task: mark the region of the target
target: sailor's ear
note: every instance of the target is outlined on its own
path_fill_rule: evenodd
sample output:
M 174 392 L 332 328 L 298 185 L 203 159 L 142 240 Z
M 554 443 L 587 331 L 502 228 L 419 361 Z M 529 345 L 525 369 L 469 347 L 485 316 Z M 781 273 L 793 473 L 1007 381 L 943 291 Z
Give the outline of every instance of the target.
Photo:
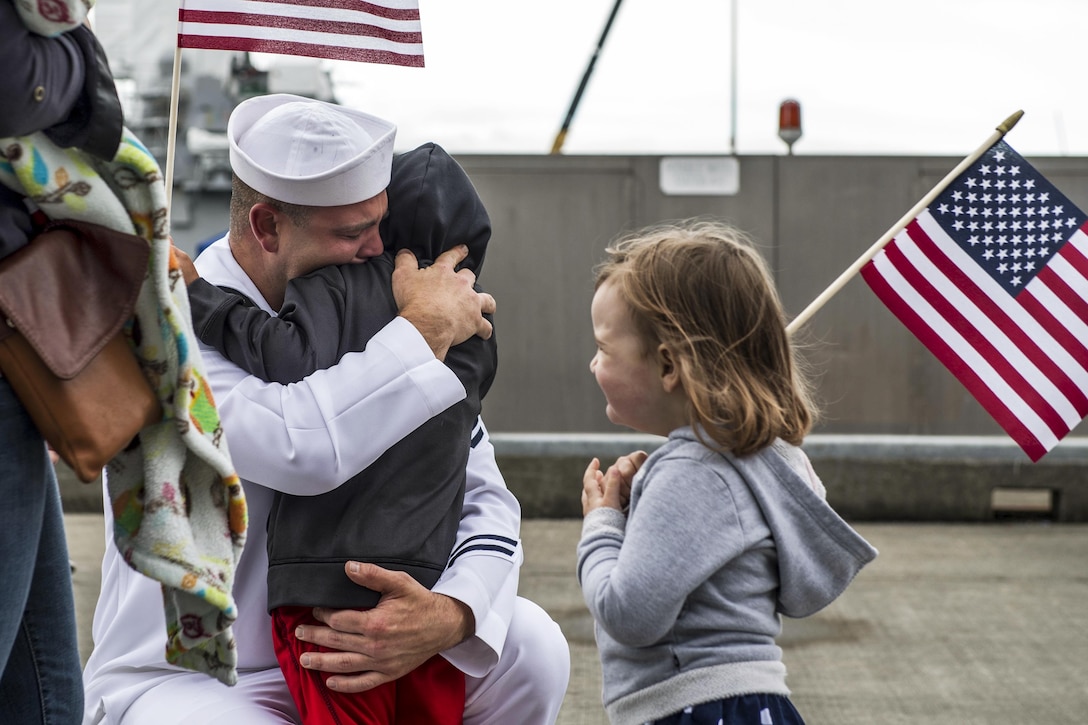
M 279 245 L 280 211 L 269 204 L 262 202 L 252 205 L 249 214 L 250 231 L 264 250 L 269 253 L 274 253 L 278 251 Z

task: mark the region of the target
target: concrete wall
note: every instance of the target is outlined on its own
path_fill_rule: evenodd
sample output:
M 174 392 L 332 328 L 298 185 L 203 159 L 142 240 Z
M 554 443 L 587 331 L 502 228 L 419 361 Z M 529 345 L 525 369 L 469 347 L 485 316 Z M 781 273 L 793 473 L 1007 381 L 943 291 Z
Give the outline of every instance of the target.
M 593 266 L 603 258 L 604 247 L 620 233 L 661 221 L 701 215 L 729 220 L 753 235 L 771 264 L 788 314 L 798 314 L 959 162 L 953 158 L 772 156 L 741 157 L 739 192 L 729 196 L 666 196 L 658 187 L 659 156 L 501 156 L 459 155 L 492 216 L 494 233 L 481 281 L 498 299 L 499 375 L 485 402 L 485 415 L 492 432 L 614 432 L 603 413 L 603 400 L 587 368 L 593 348 L 589 316 Z M 815 376 L 825 415 L 816 432 L 840 434 L 1003 435 L 1002 431 L 950 373 L 890 314 L 860 278 L 855 278 L 809 321 L 798 336 Z M 220 233 L 226 224 L 226 194 L 179 194 L 175 212 L 174 239 L 190 251 L 202 240 Z M 1075 204 L 1088 208 L 1088 166 L 1082 158 L 1031 159 Z M 1072 435 L 1085 435 L 1082 425 Z
M 740 157 L 740 192 L 731 196 L 664 196 L 658 186 L 659 157 L 460 156 L 493 218 L 494 234 L 481 282 L 498 297 L 499 377 L 485 403 L 485 417 L 493 431 L 614 431 L 603 413 L 603 400 L 587 370 L 593 348 L 588 309 L 592 294 L 592 266 L 602 259 L 604 246 L 620 233 L 659 221 L 705 215 L 729 220 L 754 235 L 772 265 L 788 314 L 798 314 L 950 170 L 959 159 L 894 157 Z M 801 331 L 807 359 L 816 375 L 825 414 L 817 432 L 931 435 L 1004 435 L 1000 429 L 948 371 L 889 313 L 859 277 L 850 282 Z M 1088 206 L 1088 169 L 1082 159 L 1033 159 L 1033 163 L 1078 205 Z

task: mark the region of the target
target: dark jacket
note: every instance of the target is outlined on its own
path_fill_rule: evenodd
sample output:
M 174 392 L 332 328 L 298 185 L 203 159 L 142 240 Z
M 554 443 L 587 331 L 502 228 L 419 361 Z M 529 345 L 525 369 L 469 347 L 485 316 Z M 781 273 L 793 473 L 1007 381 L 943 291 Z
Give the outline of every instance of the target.
M 59 146 L 77 147 L 106 160 L 112 160 L 120 143 L 123 122 L 120 104 L 104 51 L 88 27 L 82 26 L 54 38 L 33 34 L 20 19 L 12 0 L 0 0 L 0 31 L 4 39 L 0 44 L 0 121 L 0 138 L 28 135 L 42 130 Z M 26 245 L 32 232 L 32 224 L 21 195 L 0 184 L 0 259 Z
M 331 493 L 307 498 L 277 493 L 268 520 L 269 609 L 287 605 L 365 608 L 377 604 L 378 594 L 356 586 L 342 575 L 345 560 L 359 560 L 406 572 L 429 589 L 437 582 L 453 547 L 462 510 L 467 460 L 483 397 L 492 382 L 497 363 L 495 339 L 474 338 L 449 350 L 445 361 L 466 388 L 466 399 L 428 421 L 388 450 L 376 462 Z M 395 250 L 408 247 L 425 263 L 457 243 L 469 244 L 471 268 L 478 273 L 490 236 L 490 221 L 465 172 L 443 149 L 431 143 L 395 158 L 388 194 L 390 210 L 380 229 L 388 251 L 366 263 L 327 267 L 289 283 L 279 317 L 268 315 L 239 294 L 228 294 L 201 280 L 189 287 L 196 336 L 250 373 L 270 381 L 290 383 L 336 363 L 345 353 L 363 350 L 371 337 L 398 314 L 391 283 Z

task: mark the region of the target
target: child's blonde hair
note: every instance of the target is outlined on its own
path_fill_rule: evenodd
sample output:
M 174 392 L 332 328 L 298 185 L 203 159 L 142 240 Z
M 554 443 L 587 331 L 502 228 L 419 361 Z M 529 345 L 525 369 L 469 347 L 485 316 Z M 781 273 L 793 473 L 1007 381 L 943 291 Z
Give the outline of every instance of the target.
M 767 265 L 743 232 L 723 223 L 695 220 L 678 224 L 651 227 L 619 241 L 608 248 L 609 259 L 597 268 L 596 287 L 607 281 L 614 285 L 631 310 L 648 356 L 662 343 L 671 351 L 689 401 L 690 421 L 695 431 L 704 430 L 719 446 L 738 455 L 753 453 L 780 438 L 798 446 L 816 420 L 808 383 L 801 374 L 785 329 L 785 316 Z

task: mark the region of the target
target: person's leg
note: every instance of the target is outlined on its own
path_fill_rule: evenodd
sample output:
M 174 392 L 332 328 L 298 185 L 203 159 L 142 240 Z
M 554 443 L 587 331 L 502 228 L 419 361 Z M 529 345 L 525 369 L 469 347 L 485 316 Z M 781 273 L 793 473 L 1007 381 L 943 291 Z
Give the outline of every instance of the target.
M 555 722 L 565 694 L 570 674 L 570 651 L 562 631 L 544 610 L 529 600 L 518 597 L 505 645 L 496 667 L 484 678 L 466 677 L 465 725 L 507 725 L 512 722 L 521 725 L 551 725 Z
M 301 721 L 279 669 L 240 671 L 237 684 L 229 688 L 205 674 L 190 672 L 166 673 L 152 684 L 121 713 L 107 697 L 99 720 L 92 721 L 104 725 L 264 725 L 298 725 Z
M 71 578 L 58 485 L 44 441 L 5 381 L 0 377 L 0 552 L 0 581 L 4 582 L 0 613 L 0 722 L 53 724 L 78 722 L 82 716 L 83 696 Z
M 440 655 L 436 655 L 415 669 L 394 682 L 396 689 L 396 716 L 395 721 L 397 725 L 461 725 L 465 707 L 465 675 Z
M 329 652 L 327 648 L 300 641 L 293 635 L 299 624 L 322 625 L 312 616 L 312 607 L 279 607 L 272 611 L 273 644 L 283 677 L 304 723 L 311 725 L 386 725 L 395 722 L 396 696 L 396 682 L 387 683 L 361 693 L 337 693 L 324 686 L 328 674 L 303 668 L 299 662 L 302 652 L 313 651 Z

